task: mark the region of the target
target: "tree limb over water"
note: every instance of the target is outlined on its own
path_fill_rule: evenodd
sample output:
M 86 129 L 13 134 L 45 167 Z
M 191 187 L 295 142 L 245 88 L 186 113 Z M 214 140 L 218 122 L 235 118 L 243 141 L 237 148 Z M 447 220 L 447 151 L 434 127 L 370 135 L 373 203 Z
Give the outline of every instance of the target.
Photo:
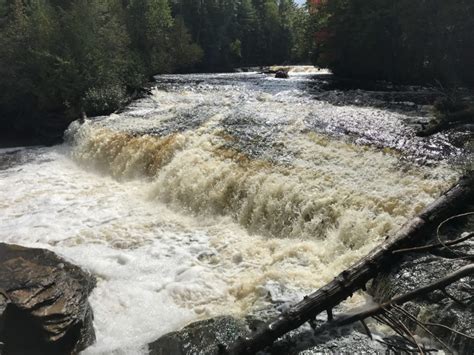
M 365 290 L 366 284 L 383 270 L 388 268 L 398 260 L 401 253 L 395 253 L 395 251 L 412 247 L 427 238 L 430 233 L 436 230 L 437 226 L 450 216 L 459 211 L 474 199 L 474 173 L 471 172 L 459 180 L 457 184 L 428 206 L 417 216 L 408 222 L 394 235 L 386 239 L 383 243 L 373 250 L 364 258 L 338 275 L 335 279 L 283 313 L 279 317 L 268 322 L 247 337 L 241 338 L 225 351 L 229 354 L 252 354 L 270 345 L 277 339 L 292 330 L 313 319 L 322 312 L 327 311 L 330 315 L 334 307 L 352 295 L 358 290 Z
M 451 284 L 463 278 L 474 274 L 474 264 L 470 264 L 432 283 L 402 295 L 397 296 L 382 304 L 374 304 L 373 306 L 367 307 L 360 311 L 339 315 L 333 322 L 329 323 L 331 327 L 338 326 L 342 326 L 366 319 L 367 318 L 376 316 L 383 313 L 392 307 L 406 303 L 422 295 L 427 294 L 436 290 L 442 290 Z

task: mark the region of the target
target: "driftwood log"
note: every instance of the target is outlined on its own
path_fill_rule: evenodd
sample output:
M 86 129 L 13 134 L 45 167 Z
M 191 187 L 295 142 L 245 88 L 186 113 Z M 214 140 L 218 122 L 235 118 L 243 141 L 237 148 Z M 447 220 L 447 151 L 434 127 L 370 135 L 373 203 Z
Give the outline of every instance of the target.
M 456 334 L 468 339 L 474 339 L 469 335 L 458 331 L 454 329 L 441 324 L 436 323 L 422 322 L 403 308 L 402 305 L 417 298 L 428 294 L 436 290 L 444 292 L 446 287 L 464 278 L 474 275 L 474 264 L 471 263 L 455 271 L 448 274 L 432 283 L 425 285 L 402 295 L 397 296 L 380 304 L 375 303 L 367 305 L 350 310 L 346 313 L 337 315 L 334 320 L 325 323 L 317 328 L 313 327 L 318 334 L 357 322 L 361 322 L 368 336 L 373 339 L 372 334 L 365 320 L 371 317 L 377 320 L 377 321 L 390 327 L 404 340 L 404 345 L 410 347 L 399 348 L 394 344 L 378 339 L 376 341 L 412 354 L 417 347 L 422 355 L 426 350 L 419 345 L 411 332 L 399 317 L 400 315 L 408 318 L 432 337 L 450 353 L 453 350 L 428 328 L 436 326 L 445 328 Z M 452 299 L 456 302 L 461 302 L 460 300 Z
M 474 173 L 471 173 L 460 179 L 457 184 L 428 206 L 417 216 L 409 221 L 395 234 L 387 239 L 380 245 L 371 251 L 368 255 L 352 266 L 341 273 L 332 281 L 312 294 L 308 296 L 275 319 L 262 326 L 247 337 L 241 338 L 224 351 L 229 354 L 253 354 L 270 345 L 276 340 L 288 332 L 299 327 L 306 322 L 314 319 L 322 312 L 327 311 L 329 320 L 332 320 L 332 309 L 337 305 L 352 295 L 357 290 L 365 290 L 367 282 L 374 278 L 381 270 L 385 269 L 398 260 L 400 253 L 393 253 L 401 249 L 413 247 L 426 239 L 437 226 L 446 219 L 461 210 L 474 201 Z
M 424 286 L 402 295 L 394 297 L 392 299 L 381 304 L 375 304 L 360 311 L 347 314 L 341 315 L 332 322 L 328 323 L 329 326 L 343 326 L 381 314 L 393 306 L 399 306 L 414 299 L 419 296 L 427 294 L 436 290 L 441 290 L 453 283 L 463 278 L 474 274 L 474 264 L 469 264 L 441 278 L 435 282 Z

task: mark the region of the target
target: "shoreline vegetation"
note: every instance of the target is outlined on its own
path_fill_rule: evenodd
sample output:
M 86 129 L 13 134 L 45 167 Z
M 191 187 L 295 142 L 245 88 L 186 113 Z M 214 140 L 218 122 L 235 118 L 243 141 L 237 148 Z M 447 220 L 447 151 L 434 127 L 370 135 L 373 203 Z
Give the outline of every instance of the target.
M 171 73 L 229 71 L 238 66 L 261 66 L 287 62 L 298 63 L 307 62 L 307 30 L 308 12 L 290 0 L 270 1 L 250 0 L 236 1 L 152 0 L 109 0 L 105 1 L 85 0 L 0 0 L 0 93 L 0 128 L 6 137 L 17 136 L 20 141 L 26 139 L 41 140 L 51 144 L 58 140 L 58 132 L 62 131 L 74 120 L 86 115 L 90 117 L 114 112 L 139 94 L 156 74 Z
M 61 141 L 62 133 L 72 121 L 85 116 L 92 117 L 112 113 L 139 96 L 157 73 L 231 72 L 240 67 L 266 67 L 277 64 L 311 64 L 332 70 L 336 76 L 364 82 L 383 80 L 395 83 L 410 83 L 429 86 L 441 84 L 451 93 L 460 87 L 471 87 L 474 83 L 473 71 L 467 70 L 474 59 L 474 43 L 471 35 L 474 31 L 474 4 L 466 0 L 432 1 L 428 8 L 416 3 L 403 1 L 394 6 L 391 1 L 332 0 L 328 1 L 310 0 L 304 7 L 291 0 L 253 0 L 225 1 L 205 0 L 198 2 L 190 0 L 110 0 L 104 1 L 82 0 L 0 0 L 0 125 L 1 146 L 20 144 L 54 144 Z M 438 109 L 443 121 L 457 121 L 457 113 Z M 467 121 L 472 122 L 472 111 L 467 110 Z M 438 125 L 442 129 L 451 127 L 451 123 Z
M 321 91 L 377 92 L 381 108 L 388 110 L 389 101 L 405 104 L 417 114 L 420 106 L 434 109 L 417 134 L 422 137 L 458 127 L 471 148 L 474 126 L 474 2 L 470 0 L 308 0 L 304 7 L 291 0 L 0 0 L 0 148 L 34 145 L 53 145 L 62 141 L 63 133 L 72 121 L 118 112 L 135 100 L 150 94 L 155 74 L 211 73 L 258 68 L 258 72 L 286 80 L 291 65 L 311 64 L 331 71 Z M 249 227 L 267 225 L 268 232 L 288 239 L 287 229 L 300 238 L 308 223 L 311 237 L 320 229 L 340 242 L 333 255 L 343 250 L 358 251 L 356 244 L 370 246 L 365 237 L 354 243 L 349 236 L 359 228 L 361 236 L 372 234 L 386 239 L 328 283 L 294 305 L 273 299 L 267 288 L 249 288 L 248 294 L 268 293 L 270 307 L 243 319 L 217 317 L 192 324 L 180 331 L 170 333 L 149 344 L 149 354 L 189 354 L 192 345 L 208 354 L 252 354 L 265 348 L 286 354 L 301 350 L 294 340 L 302 336 L 315 342 L 302 344 L 316 353 L 333 349 L 351 353 L 370 350 L 369 341 L 378 341 L 376 350 L 429 353 L 420 337 L 449 352 L 465 353 L 473 348 L 474 337 L 470 326 L 474 267 L 472 263 L 474 176 L 471 151 L 466 148 L 459 160 L 467 160 L 463 178 L 391 235 L 391 219 L 383 219 L 378 228 L 377 215 L 404 217 L 404 212 L 398 213 L 396 201 L 406 194 L 406 205 L 414 206 L 412 201 L 437 193 L 431 184 L 411 184 L 428 181 L 431 166 L 417 174 L 395 175 L 406 168 L 384 153 L 371 164 L 372 153 L 351 149 L 351 156 L 321 140 L 319 150 L 306 150 L 316 142 L 301 125 L 299 110 L 297 126 L 285 126 L 274 134 L 286 140 L 269 140 L 266 145 L 279 154 L 288 145 L 277 171 L 267 168 L 273 160 L 248 161 L 242 148 L 251 142 L 259 142 L 269 126 L 257 122 L 240 146 L 231 146 L 237 126 L 246 127 L 253 116 L 294 111 L 293 100 L 283 108 L 268 101 L 239 117 L 221 130 L 195 140 L 190 155 L 173 155 L 180 141 L 153 142 L 144 152 L 156 154 L 157 146 L 172 151 L 172 168 L 154 181 L 152 197 L 166 204 L 176 203 L 186 214 L 200 210 L 224 212 L 240 223 L 236 226 L 258 234 L 264 229 Z M 0 243 L 0 353 L 53 354 L 75 354 L 94 344 L 96 338 L 89 295 L 102 281 L 50 251 Z M 66 211 L 72 237 L 84 226 L 70 222 L 85 219 L 84 235 L 105 224 L 123 223 L 126 229 L 103 229 L 104 239 L 115 234 L 124 235 L 106 246 L 124 250 L 157 239 L 155 232 L 168 223 L 169 214 L 157 223 L 155 213 L 144 207 L 144 222 L 129 207 L 134 205 L 128 193 L 116 200 L 109 182 L 90 186 L 89 174 L 77 186 L 63 183 L 79 178 L 70 165 L 33 165 L 27 175 L 20 175 L 22 168 L 6 172 L 14 177 L 3 185 L 23 190 L 17 194 L 6 193 L 8 209 L 4 220 L 13 219 L 5 231 L 17 238 L 18 227 L 35 236 L 41 226 L 46 237 L 63 231 L 50 228 L 48 220 Z M 340 333 L 345 343 L 319 344 L 318 333 L 360 321 L 362 342 Z M 157 244 L 162 254 L 195 237 L 188 232 L 196 227 L 183 223 L 183 238 L 170 226 L 170 237 L 163 232 L 163 239 L 176 239 L 176 244 Z M 348 313 L 341 303 L 358 291 L 377 302 Z M 129 153 L 119 157 L 129 171 L 146 168 L 155 173 L 167 159 L 129 164 Z M 371 317 L 399 334 L 374 340 L 367 319 Z M 221 245 L 189 244 L 197 260 L 212 258 Z M 307 251 L 322 250 L 316 261 L 304 261 L 304 267 L 313 268 L 316 263 L 331 267 L 326 240 Z M 230 238 L 227 263 L 215 273 L 229 269 L 230 260 L 240 268 L 246 261 Z M 394 119 L 374 115 L 370 123 L 377 126 L 376 134 L 385 133 Z M 170 253 L 164 262 L 175 259 L 184 284 L 198 274 L 182 272 L 180 254 Z M 104 214 L 89 224 L 91 214 L 123 203 L 123 213 Z M 322 123 L 340 121 L 342 115 L 331 104 L 320 116 L 331 116 Z M 78 256 L 96 256 L 89 249 L 92 242 L 101 245 L 94 232 L 80 243 L 88 250 Z M 46 247 L 77 243 L 68 234 L 66 239 L 47 239 Z M 367 191 L 352 202 L 346 198 L 362 187 L 375 195 L 371 200 Z M 298 258 L 299 250 L 293 249 L 270 260 Z M 108 258 L 122 267 L 130 262 L 126 256 L 118 254 Z M 23 219 L 41 211 L 46 203 L 58 208 L 46 210 L 31 223 Z M 392 134 L 396 143 L 414 135 L 412 130 Z M 159 293 L 166 285 L 153 280 L 153 288 L 146 284 L 147 291 Z M 203 161 L 200 175 L 189 175 L 189 168 L 198 162 Z M 123 242 L 135 227 L 140 240 Z M 234 232 L 234 225 L 225 233 L 216 228 L 211 234 L 221 237 Z M 69 172 L 54 184 L 47 184 L 52 175 Z M 368 122 L 368 115 L 362 112 L 353 126 Z M 97 144 L 97 151 L 116 152 L 110 146 Z M 135 135 L 119 136 L 120 142 L 134 142 Z M 333 228 L 344 221 L 347 236 Z M 40 184 L 41 192 L 32 191 L 28 181 Z M 368 180 L 379 181 L 385 170 L 386 181 L 373 186 Z M 49 197 L 64 185 L 62 198 Z M 263 246 L 275 255 L 279 244 Z M 196 113 L 191 108 L 182 117 L 183 122 Z M 222 177 L 211 170 L 232 176 L 221 184 Z M 297 263 L 280 266 L 284 274 Z M 444 143 L 428 139 L 436 150 Z M 86 204 L 77 198 L 82 194 L 93 202 Z M 352 108 L 354 98 L 339 102 Z M 367 98 L 357 99 L 362 105 L 372 105 Z M 255 265 L 256 276 L 267 266 Z M 166 181 L 181 181 L 182 186 L 162 183 Z M 351 222 L 366 219 L 368 223 L 360 226 Z M 438 180 L 449 178 L 434 170 Z M 391 100 L 393 91 L 403 100 Z M 322 161 L 334 161 L 327 170 Z M 133 274 L 123 281 L 130 286 Z M 383 188 L 385 198 L 375 196 Z M 151 274 L 160 268 L 150 264 Z M 325 185 L 310 184 L 325 179 Z M 39 178 L 38 169 L 48 172 Z M 332 177 L 344 176 L 342 183 Z M 372 129 L 364 124 L 359 131 Z M 128 226 L 131 219 L 141 222 Z M 292 158 L 299 164 L 286 164 Z M 213 290 L 212 297 L 222 297 Z

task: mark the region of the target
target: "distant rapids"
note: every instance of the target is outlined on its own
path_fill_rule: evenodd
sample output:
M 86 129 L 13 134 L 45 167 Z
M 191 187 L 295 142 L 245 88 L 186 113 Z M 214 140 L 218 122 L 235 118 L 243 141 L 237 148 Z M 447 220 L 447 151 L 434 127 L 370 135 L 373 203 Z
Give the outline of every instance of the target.
M 427 118 L 410 104 L 404 109 L 376 107 L 372 105 L 336 104 L 319 96 L 329 73 L 304 70 L 291 70 L 289 80 L 279 80 L 267 75 L 251 73 L 159 76 L 151 95 L 135 102 L 121 113 L 73 123 L 66 133 L 66 143 L 59 147 L 0 150 L 0 237 L 2 241 L 51 249 L 94 273 L 99 281 L 92 298 L 98 341 L 86 354 L 119 354 L 144 353 L 146 343 L 193 320 L 221 314 L 244 315 L 271 303 L 292 301 L 323 284 L 364 255 L 445 190 L 460 175 L 452 162 L 462 159 L 463 151 L 455 146 L 449 136 L 441 134 L 428 138 L 417 138 L 412 123 Z M 345 97 L 347 93 L 331 90 L 325 97 Z

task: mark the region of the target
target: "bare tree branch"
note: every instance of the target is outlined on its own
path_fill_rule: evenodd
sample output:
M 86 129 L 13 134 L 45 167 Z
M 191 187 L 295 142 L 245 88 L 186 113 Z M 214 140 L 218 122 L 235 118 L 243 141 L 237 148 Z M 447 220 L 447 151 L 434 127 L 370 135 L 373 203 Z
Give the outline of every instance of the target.
M 383 314 L 386 310 L 391 308 L 394 305 L 401 305 L 418 297 L 439 289 L 443 289 L 447 286 L 465 277 L 474 274 L 474 264 L 469 264 L 431 284 L 421 287 L 410 292 L 396 297 L 386 302 L 368 307 L 361 311 L 351 314 L 345 315 L 341 315 L 332 322 L 339 326 L 350 324 L 376 315 Z
M 391 266 L 397 259 L 393 251 L 411 247 L 429 236 L 439 224 L 446 220 L 449 216 L 462 210 L 474 200 L 474 172 L 461 179 L 456 185 L 427 207 L 416 217 L 403 226 L 399 231 L 373 250 L 364 258 L 341 273 L 332 281 L 290 308 L 275 319 L 271 320 L 248 336 L 244 338 L 240 338 L 225 351 L 230 354 L 253 354 L 271 344 L 277 339 L 288 332 L 297 328 L 309 320 L 314 318 L 320 313 L 331 309 L 360 289 L 364 289 L 367 282 L 374 278 L 380 271 Z
M 409 252 L 424 252 L 433 250 L 441 248 L 446 248 L 449 246 L 453 246 L 461 243 L 470 239 L 474 237 L 474 233 L 470 233 L 462 237 L 452 241 L 433 244 L 431 244 L 424 246 L 409 248 L 401 249 L 393 251 L 393 254 Z
M 447 246 L 446 243 L 441 240 L 440 235 L 440 228 L 448 222 L 454 219 L 471 215 L 474 215 L 474 212 L 467 212 L 469 213 L 465 213 L 453 216 L 441 222 L 437 228 L 436 232 L 437 238 L 440 244 L 442 244 L 444 247 L 445 248 L 449 250 L 455 254 L 459 254 L 458 253 Z

